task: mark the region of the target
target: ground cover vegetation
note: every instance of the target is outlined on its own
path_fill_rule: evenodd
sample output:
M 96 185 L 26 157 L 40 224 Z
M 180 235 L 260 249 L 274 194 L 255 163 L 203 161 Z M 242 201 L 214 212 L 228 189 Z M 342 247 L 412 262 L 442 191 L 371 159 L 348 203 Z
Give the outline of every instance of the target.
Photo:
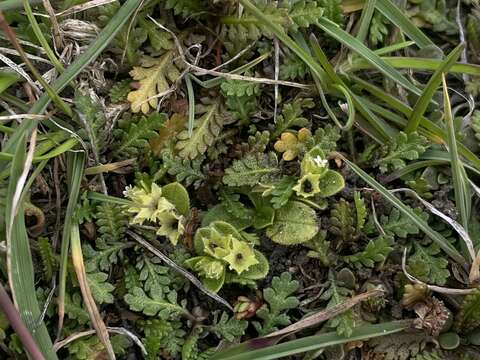
M 0 358 L 5 359 L 180 359 L 185 360 L 318 359 L 419 360 L 480 358 L 480 113 L 480 3 L 476 0 L 91 0 L 5 0 L 0 2 L 0 309 Z

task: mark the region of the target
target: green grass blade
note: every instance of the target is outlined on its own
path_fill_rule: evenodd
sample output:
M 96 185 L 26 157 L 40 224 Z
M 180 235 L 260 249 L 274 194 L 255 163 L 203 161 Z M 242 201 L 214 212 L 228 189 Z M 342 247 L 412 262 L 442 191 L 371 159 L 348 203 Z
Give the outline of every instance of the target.
M 404 41 L 402 42 L 391 45 L 375 50 L 374 51 L 376 54 L 380 56 L 386 54 L 396 51 L 398 51 L 416 44 L 412 41 Z
M 419 46 L 417 47 L 423 48 L 434 44 L 404 13 L 403 11 L 398 8 L 392 0 L 376 0 L 376 7 L 388 20 L 394 24 L 405 34 Z
M 336 24 L 325 18 L 320 18 L 317 22 L 317 26 L 329 35 L 356 53 L 372 65 L 376 69 L 394 81 L 417 95 L 421 95 L 421 91 L 415 86 L 393 67 L 386 62 L 380 57 L 358 40 L 343 30 Z
M 36 37 L 41 45 L 47 56 L 54 66 L 56 70 L 60 73 L 64 71 L 64 68 L 52 50 L 41 29 L 40 28 L 38 23 L 33 13 L 32 9 L 28 0 L 23 0 L 25 12 Z
M 322 69 L 318 63 L 316 63 L 309 53 L 287 35 L 284 30 L 281 26 L 272 22 L 267 16 L 248 0 L 239 0 L 241 5 L 246 9 L 254 16 L 259 19 L 266 28 L 278 37 L 278 39 L 284 43 L 288 47 L 302 60 L 309 66 L 314 75 L 318 76 L 322 81 L 324 77 L 324 73 Z
M 1 73 L 0 71 L 0 94 L 4 91 L 19 80 L 19 76 L 15 73 L 2 71 Z
M 436 91 L 442 80 L 442 74 L 448 72 L 449 70 L 458 59 L 464 47 L 464 44 L 460 44 L 454 49 L 450 53 L 432 75 L 427 84 L 422 94 L 418 99 L 409 118 L 408 122 L 405 128 L 405 133 L 411 133 L 416 131 L 424 114 Z
M 354 341 L 363 340 L 396 333 L 404 330 L 409 326 L 407 321 L 402 322 L 397 322 L 383 323 L 372 325 L 365 325 L 354 329 L 350 337 L 340 336 L 335 332 L 331 332 L 318 335 L 310 336 L 267 347 L 265 347 L 265 343 L 268 343 L 268 338 L 261 338 L 237 345 L 232 348 L 225 351 L 216 353 L 210 360 L 268 360 L 281 358 L 344 343 Z
M 89 46 L 87 50 L 78 57 L 76 61 L 67 68 L 51 86 L 54 91 L 59 92 L 69 85 L 72 80 L 76 78 L 79 73 L 94 60 L 99 56 L 101 52 L 105 49 L 143 0 L 127 0 L 100 33 L 94 42 Z M 2 151 L 12 153 L 18 140 L 22 137 L 24 133 L 29 133 L 36 126 L 37 121 L 25 119 L 18 128 L 17 132 L 11 136 L 9 140 Z M 43 94 L 40 98 L 33 106 L 29 112 L 35 114 L 42 114 L 46 109 L 50 102 L 50 98 L 47 94 Z
M 394 97 L 388 94 L 381 89 L 355 76 L 351 76 L 349 77 L 366 90 L 379 99 L 389 105 L 390 108 L 399 112 L 407 117 L 409 117 L 412 111 L 411 107 L 410 107 Z M 446 134 L 445 130 L 426 118 L 422 116 L 420 124 L 423 128 L 419 128 L 419 133 L 426 136 L 435 143 L 446 143 L 447 134 Z M 468 160 L 475 169 L 480 170 L 480 159 L 470 150 L 460 142 L 457 142 L 458 150 L 461 156 Z M 405 126 L 408 120 L 403 120 L 397 116 L 396 124 L 403 124 L 400 126 Z M 389 118 L 385 117 L 386 119 L 390 120 Z
M 185 74 L 185 82 L 187 87 L 188 103 L 188 136 L 191 137 L 192 135 L 194 125 L 195 115 L 195 99 L 193 87 L 192 80 L 189 74 Z
M 431 239 L 440 246 L 440 248 L 454 260 L 461 265 L 466 265 L 466 260 L 450 243 L 445 237 L 430 227 L 427 222 L 422 219 L 408 206 L 404 204 L 401 200 L 396 197 L 382 185 L 356 165 L 340 155 L 353 171 L 375 190 L 385 197 L 388 201 L 407 217 Z
M 330 82 L 338 86 L 342 86 L 348 95 L 345 95 L 347 99 L 350 99 L 354 106 L 368 122 L 371 126 L 373 130 L 377 132 L 377 137 L 386 140 L 396 132 L 386 123 L 381 119 L 375 116 L 364 104 L 361 97 L 355 95 L 343 81 L 340 76 L 336 74 L 335 70 L 328 60 L 316 37 L 312 34 L 309 39 L 311 48 L 316 58 L 321 65 L 326 74 L 330 78 Z M 321 98 L 323 104 L 324 101 L 324 96 L 321 90 L 319 91 Z M 328 103 L 326 107 L 327 113 L 329 110 Z M 318 89 L 320 84 L 316 84 Z M 353 116 L 351 119 L 353 125 Z M 321 82 L 319 78 L 317 82 Z M 335 119 L 331 114 L 330 116 Z M 349 124 L 348 120 L 346 124 Z
M 455 203 L 457 209 L 460 217 L 459 221 L 465 229 L 469 229 L 469 224 L 471 205 L 471 198 L 469 188 L 470 188 L 468 178 L 458 153 L 453 117 L 451 110 L 451 105 L 444 73 L 440 75 L 443 87 L 444 111 L 444 115 L 447 133 L 447 143 L 451 161 L 452 179 L 454 189 Z M 465 243 L 461 242 L 463 255 L 468 257 L 469 251 L 473 261 L 475 258 L 475 254 L 472 249 L 468 249 Z
M 138 204 L 129 200 L 122 198 L 120 198 L 95 192 L 88 192 L 87 197 L 89 198 L 88 199 L 96 201 L 109 203 L 113 204 L 129 206 L 138 206 Z
M 393 67 L 399 69 L 410 69 L 424 71 L 434 71 L 442 64 L 442 60 L 437 59 L 433 59 L 410 57 L 381 57 L 384 61 Z M 480 65 L 475 64 L 455 63 L 450 69 L 451 73 L 465 74 L 475 76 L 480 76 Z M 348 73 L 373 68 L 371 64 L 362 59 L 357 59 L 350 64 L 346 63 L 342 66 L 342 70 Z
M 4 11 L 20 9 L 23 8 L 23 0 L 4 0 L 0 2 L 0 11 Z M 42 2 L 42 0 L 29 0 L 30 5 L 38 4 Z
M 370 25 L 375 9 L 376 4 L 376 0 L 366 0 L 361 15 L 359 22 L 360 24 L 358 32 L 356 36 L 356 37 L 359 41 L 363 43 L 367 37 Z
M 5 221 L 7 229 L 7 246 L 9 249 L 7 256 L 7 260 L 9 271 L 9 281 L 12 294 L 22 319 L 29 330 L 46 359 L 57 359 L 46 327 L 44 322 L 39 320 L 41 316 L 41 312 L 39 304 L 36 297 L 31 295 L 35 293 L 35 283 L 34 270 L 29 241 L 25 223 L 24 210 L 21 197 L 18 201 L 19 205 L 17 211 L 13 208 L 17 191 L 17 186 L 24 170 L 26 155 L 26 137 L 25 135 L 19 139 L 16 147 L 11 169 L 5 208 Z
M 65 312 L 65 306 L 64 301 L 65 297 L 67 270 L 68 258 L 70 242 L 70 237 L 72 229 L 74 212 L 77 205 L 79 194 L 81 181 L 83 177 L 85 159 L 85 155 L 83 152 L 67 153 L 67 177 L 69 186 L 68 191 L 69 191 L 68 202 L 65 215 L 62 237 L 60 260 L 59 280 L 58 287 L 58 301 L 59 323 L 58 328 L 60 332 L 63 325 L 63 321 Z

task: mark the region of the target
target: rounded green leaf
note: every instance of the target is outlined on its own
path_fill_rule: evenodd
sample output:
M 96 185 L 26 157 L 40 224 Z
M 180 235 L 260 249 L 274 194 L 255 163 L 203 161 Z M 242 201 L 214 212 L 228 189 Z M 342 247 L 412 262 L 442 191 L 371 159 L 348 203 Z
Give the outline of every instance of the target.
M 318 195 L 322 197 L 328 197 L 333 195 L 340 191 L 344 188 L 345 184 L 344 179 L 341 174 L 333 170 L 329 170 L 320 178 L 319 183 L 320 192 Z
M 225 272 L 224 272 L 222 277 L 218 279 L 208 278 L 201 278 L 201 280 L 206 289 L 214 293 L 216 293 L 220 290 L 223 285 L 225 281 Z
M 223 221 L 231 224 L 237 229 L 242 230 L 251 226 L 253 221 L 252 217 L 244 219 L 239 218 L 234 216 L 227 210 L 226 205 L 222 204 L 218 204 L 210 209 L 208 211 L 205 215 L 202 220 L 202 227 L 208 226 L 212 223 L 216 221 Z
M 269 269 L 269 264 L 267 259 L 262 253 L 257 250 L 254 250 L 256 260 L 258 261 L 258 264 L 252 266 L 247 270 L 241 274 L 241 277 L 246 278 L 252 280 L 257 280 L 265 278 L 268 273 Z
M 460 344 L 460 339 L 459 335 L 453 332 L 449 332 L 447 333 L 441 334 L 439 338 L 438 339 L 440 345 L 443 349 L 450 350 L 456 349 Z
M 275 216 L 274 223 L 266 229 L 267 236 L 273 241 L 283 245 L 291 245 L 305 242 L 313 238 L 317 233 L 319 229 L 315 212 L 312 208 L 298 201 L 290 201 L 282 208 L 276 211 Z
M 177 182 L 173 182 L 162 187 L 162 196 L 175 206 L 176 210 L 182 215 L 187 216 L 189 211 L 190 205 L 189 196 L 187 191 L 184 186 Z

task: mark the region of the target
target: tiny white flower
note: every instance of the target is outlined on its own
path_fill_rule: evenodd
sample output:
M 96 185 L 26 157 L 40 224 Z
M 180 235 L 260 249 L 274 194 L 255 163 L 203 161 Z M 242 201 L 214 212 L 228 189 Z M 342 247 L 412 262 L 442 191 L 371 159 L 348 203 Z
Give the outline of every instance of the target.
M 313 160 L 317 166 L 324 167 L 328 164 L 328 160 L 327 159 L 323 159 L 319 156 L 321 155 L 317 155 Z

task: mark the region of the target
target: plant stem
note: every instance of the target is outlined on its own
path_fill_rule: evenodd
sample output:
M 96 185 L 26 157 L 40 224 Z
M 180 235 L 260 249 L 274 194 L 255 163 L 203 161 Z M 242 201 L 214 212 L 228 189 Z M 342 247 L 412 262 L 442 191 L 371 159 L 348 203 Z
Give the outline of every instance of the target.
M 30 333 L 22 321 L 19 313 L 13 304 L 9 296 L 1 283 L 0 284 L 0 308 L 3 312 L 17 335 L 30 356 L 34 360 L 43 360 L 44 357 Z

